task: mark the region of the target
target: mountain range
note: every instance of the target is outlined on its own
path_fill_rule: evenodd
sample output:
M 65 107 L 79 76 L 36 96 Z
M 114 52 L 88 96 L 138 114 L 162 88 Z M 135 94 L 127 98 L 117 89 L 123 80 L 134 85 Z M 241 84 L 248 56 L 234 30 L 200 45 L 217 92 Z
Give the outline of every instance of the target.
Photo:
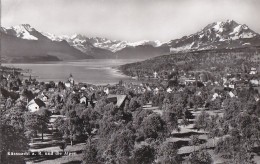
M 153 41 L 145 40 L 136 42 L 132 42 L 115 40 L 110 40 L 106 38 L 94 37 L 88 37 L 83 35 L 77 34 L 70 36 L 65 35 L 59 36 L 44 32 L 39 31 L 27 24 L 19 25 L 7 28 L 2 27 L 0 30 L 1 34 L 2 48 L 2 60 L 5 62 L 31 62 L 54 61 L 74 60 L 95 58 L 98 59 L 116 58 L 123 59 L 137 59 L 135 58 L 146 59 L 175 52 L 208 50 L 217 49 L 232 49 L 244 47 L 260 46 L 260 35 L 252 30 L 246 25 L 239 24 L 232 20 L 223 21 L 223 22 L 215 22 L 207 26 L 198 32 L 178 39 L 175 39 L 165 43 L 161 43 L 160 41 Z

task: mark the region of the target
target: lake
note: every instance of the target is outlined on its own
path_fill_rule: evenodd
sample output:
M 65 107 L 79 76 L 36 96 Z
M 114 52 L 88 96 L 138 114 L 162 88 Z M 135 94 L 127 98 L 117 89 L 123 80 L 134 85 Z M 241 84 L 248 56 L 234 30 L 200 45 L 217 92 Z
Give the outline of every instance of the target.
M 24 73 L 28 76 L 31 75 L 40 81 L 56 81 L 54 82 L 62 81 L 66 81 L 71 73 L 75 81 L 78 82 L 84 82 L 97 85 L 116 84 L 121 80 L 130 82 L 134 81 L 132 78 L 123 74 L 118 70 L 115 67 L 125 64 L 139 61 L 141 60 L 117 59 L 87 59 L 79 61 L 59 62 L 37 63 L 32 64 L 28 63 L 24 64 L 2 64 L 5 66 L 20 68 L 25 69 L 31 69 L 30 73 Z

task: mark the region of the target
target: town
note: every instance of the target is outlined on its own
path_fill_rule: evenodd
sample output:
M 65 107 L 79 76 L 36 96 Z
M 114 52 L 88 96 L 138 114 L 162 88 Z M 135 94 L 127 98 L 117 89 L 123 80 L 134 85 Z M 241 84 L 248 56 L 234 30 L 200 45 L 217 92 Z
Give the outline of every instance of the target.
M 140 72 L 136 66 L 136 72 L 132 71 L 132 76 L 137 79 L 137 83 L 131 83 L 120 81 L 115 85 L 96 85 L 76 82 L 72 74 L 68 74 L 68 78 L 58 82 L 51 81 L 47 82 L 41 82 L 31 76 L 24 76 L 21 69 L 3 67 L 1 71 L 1 108 L 2 134 L 4 150 L 3 158 L 10 163 L 64 163 L 68 162 L 81 163 L 142 163 L 146 164 L 155 163 L 213 163 L 257 163 L 260 159 L 260 108 L 259 79 L 260 71 L 258 67 L 242 64 L 241 69 L 234 72 L 226 70 L 221 72 L 213 65 L 205 71 L 183 69 L 183 67 L 175 64 L 174 66 L 167 66 L 168 69 L 151 69 L 147 73 L 143 67 Z M 8 152 L 46 152 L 46 155 L 30 156 L 7 156 Z M 48 152 L 61 152 L 56 155 L 48 155 Z

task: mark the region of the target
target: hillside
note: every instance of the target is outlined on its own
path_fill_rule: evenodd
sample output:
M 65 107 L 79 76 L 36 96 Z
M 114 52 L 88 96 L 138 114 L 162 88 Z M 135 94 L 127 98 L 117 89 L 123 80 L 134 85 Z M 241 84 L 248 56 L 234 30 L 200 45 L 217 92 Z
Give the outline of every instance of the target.
M 139 45 L 141 46 L 131 47 L 127 47 L 121 50 L 116 52 L 115 55 L 118 57 L 116 58 L 125 59 L 146 59 L 162 55 L 169 54 L 169 48 L 166 46 L 154 47 L 150 45 Z
M 160 74 L 163 74 L 167 72 L 171 72 L 173 68 L 177 68 L 185 72 L 192 71 L 214 71 L 218 72 L 227 73 L 228 70 L 234 73 L 238 72 L 242 72 L 242 65 L 246 66 L 247 68 L 254 67 L 258 68 L 260 60 L 260 46 L 256 47 L 246 48 L 228 49 L 208 50 L 199 51 L 187 52 L 172 53 L 171 55 L 166 55 L 157 57 L 147 60 L 140 62 L 123 65 L 120 68 L 124 74 L 131 76 L 153 76 L 153 72 L 156 71 Z

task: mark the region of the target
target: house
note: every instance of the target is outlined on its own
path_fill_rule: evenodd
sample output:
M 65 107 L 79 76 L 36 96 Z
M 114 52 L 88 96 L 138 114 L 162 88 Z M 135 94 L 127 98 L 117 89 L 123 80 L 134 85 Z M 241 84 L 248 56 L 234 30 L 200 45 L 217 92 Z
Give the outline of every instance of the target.
M 228 93 L 231 98 L 235 97 L 235 94 L 234 93 L 230 91 L 229 93 Z
M 168 93 L 172 93 L 173 90 L 170 88 L 168 88 L 167 91 Z
M 47 101 L 49 98 L 47 95 L 42 92 L 41 96 L 41 100 L 44 102 L 48 102 Z
M 104 91 L 108 96 L 109 92 L 109 89 L 110 88 L 106 87 L 105 86 Z
M 68 80 L 68 82 L 70 82 L 73 86 L 75 83 L 75 82 L 71 73 L 70 76 Z
M 159 89 L 156 87 L 154 90 L 154 94 L 158 94 L 159 93 Z
M 156 77 L 157 79 L 158 73 L 156 71 L 153 73 L 155 79 Z
M 112 103 L 116 104 L 117 107 L 122 107 L 126 99 L 126 95 L 119 95 L 109 94 L 107 98 L 107 100 L 110 102 L 114 102 Z
M 49 90 L 47 91 L 51 92 L 55 92 L 55 88 L 49 88 Z
M 258 86 L 259 84 L 259 80 L 255 79 L 251 79 L 253 80 L 250 80 L 250 83 L 253 85 Z
M 45 107 L 46 106 L 44 102 L 38 98 L 34 99 L 32 99 L 27 105 L 27 109 L 31 112 L 35 112 L 39 110 L 41 107 Z
M 215 93 L 211 96 L 214 97 L 210 100 L 213 101 L 218 97 L 222 97 L 217 93 Z
M 146 87 L 147 91 L 152 91 L 150 87 L 148 86 Z
M 227 86 L 230 88 L 234 89 L 235 88 L 235 84 L 231 83 Z
M 80 98 L 80 103 L 82 104 L 86 104 L 87 106 L 88 100 L 86 96 L 84 96 Z
M 185 79 L 184 84 L 187 85 L 192 84 L 197 81 L 196 80 L 195 78 L 191 78 L 189 79 Z
M 66 82 L 65 84 L 66 88 L 70 88 L 71 87 L 71 83 L 70 82 Z
M 86 90 L 86 86 L 85 88 L 84 86 L 79 89 L 83 91 Z
M 257 69 L 253 67 L 252 67 L 249 74 L 253 75 L 257 74 Z
M 201 82 L 205 82 L 208 81 L 208 78 L 206 74 L 205 73 L 201 73 L 200 75 L 199 73 L 199 78 Z

